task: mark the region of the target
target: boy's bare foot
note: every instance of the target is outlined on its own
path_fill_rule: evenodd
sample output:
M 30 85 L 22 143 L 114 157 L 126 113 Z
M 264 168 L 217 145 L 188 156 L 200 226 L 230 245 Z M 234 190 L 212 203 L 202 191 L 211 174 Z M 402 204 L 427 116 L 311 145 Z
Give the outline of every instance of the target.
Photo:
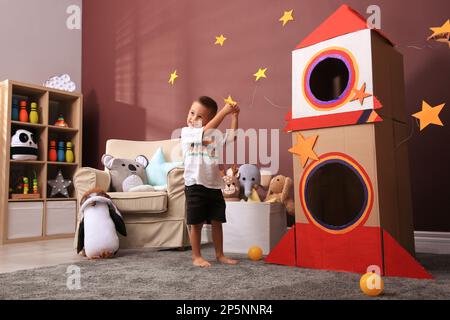
M 210 267 L 212 265 L 209 262 L 202 257 L 196 257 L 198 258 L 193 258 L 193 264 L 194 266 L 198 266 L 204 268 Z
M 237 260 L 232 259 L 225 256 L 219 256 L 221 257 L 217 257 L 217 261 L 219 261 L 221 263 L 225 264 L 234 265 L 238 264 L 239 261 Z

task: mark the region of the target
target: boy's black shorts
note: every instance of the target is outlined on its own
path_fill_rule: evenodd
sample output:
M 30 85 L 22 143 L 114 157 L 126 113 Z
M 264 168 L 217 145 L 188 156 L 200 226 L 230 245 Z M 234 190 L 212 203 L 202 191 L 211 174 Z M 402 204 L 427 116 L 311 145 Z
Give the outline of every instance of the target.
M 204 223 L 211 224 L 211 221 L 218 221 L 224 223 L 226 222 L 225 211 L 226 206 L 221 189 L 211 189 L 204 186 L 195 184 L 197 185 L 185 186 L 186 207 L 187 215 L 187 224 L 190 225 L 200 224 Z

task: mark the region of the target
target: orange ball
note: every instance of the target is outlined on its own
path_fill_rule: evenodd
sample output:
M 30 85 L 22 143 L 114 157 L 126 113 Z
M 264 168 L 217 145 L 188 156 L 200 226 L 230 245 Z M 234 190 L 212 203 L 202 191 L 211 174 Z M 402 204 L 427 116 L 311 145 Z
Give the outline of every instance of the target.
M 257 261 L 261 259 L 263 255 L 263 252 L 261 248 L 256 246 L 252 246 L 248 251 L 248 255 L 249 259 L 254 260 L 252 261 Z
M 364 293 L 369 296 L 374 297 L 379 295 L 383 292 L 384 288 L 384 284 L 383 280 L 379 274 L 372 272 L 370 272 L 363 275 L 360 280 L 360 287 L 363 292 Z

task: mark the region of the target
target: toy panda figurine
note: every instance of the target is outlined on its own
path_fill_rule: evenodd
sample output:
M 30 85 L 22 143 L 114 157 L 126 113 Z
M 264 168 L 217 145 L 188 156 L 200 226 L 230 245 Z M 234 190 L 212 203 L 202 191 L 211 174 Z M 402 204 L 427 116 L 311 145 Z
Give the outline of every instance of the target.
M 19 129 L 14 134 L 11 139 L 11 156 L 13 160 L 37 160 L 38 156 L 38 147 L 35 136 L 32 132 L 23 129 Z
M 122 216 L 106 192 L 98 188 L 95 188 L 85 193 L 82 198 L 80 212 L 80 221 L 78 233 L 78 238 L 77 253 L 80 253 L 83 249 L 86 256 L 91 259 L 110 258 L 116 254 L 119 248 L 119 239 L 116 230 L 123 236 L 127 236 L 126 228 Z

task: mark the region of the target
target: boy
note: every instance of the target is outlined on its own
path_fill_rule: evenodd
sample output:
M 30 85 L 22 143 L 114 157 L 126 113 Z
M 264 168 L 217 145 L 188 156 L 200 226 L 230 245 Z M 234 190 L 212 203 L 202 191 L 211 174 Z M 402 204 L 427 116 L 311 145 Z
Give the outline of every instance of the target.
M 225 202 L 221 190 L 223 186 L 223 181 L 220 174 L 216 149 L 227 141 L 234 139 L 234 132 L 238 127 L 239 106 L 227 104 L 217 113 L 217 103 L 210 97 L 202 96 L 192 103 L 187 118 L 187 127 L 182 128 L 181 137 L 185 169 L 184 174 L 187 217 L 187 223 L 190 227 L 190 236 L 193 264 L 200 267 L 211 267 L 210 263 L 201 256 L 200 248 L 201 238 L 201 231 L 204 223 L 212 224 L 212 234 L 217 262 L 234 265 L 239 262 L 225 256 L 223 252 L 223 242 L 222 223 L 226 222 L 225 213 Z M 220 143 L 221 137 L 217 129 L 227 115 L 231 115 L 231 139 L 226 135 L 223 143 Z

